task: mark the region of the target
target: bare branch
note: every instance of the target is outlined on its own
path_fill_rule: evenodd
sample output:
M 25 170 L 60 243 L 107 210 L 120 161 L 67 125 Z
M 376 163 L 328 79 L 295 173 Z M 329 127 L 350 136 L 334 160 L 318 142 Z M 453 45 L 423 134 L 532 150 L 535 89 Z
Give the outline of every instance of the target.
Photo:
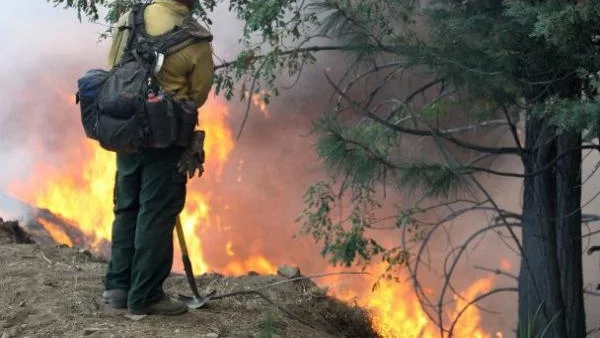
M 512 121 L 510 117 L 510 115 L 507 108 L 503 106 L 502 105 L 502 110 L 505 116 L 505 118 L 509 125 L 510 130 L 516 145 L 518 147 L 522 158 L 524 151 L 517 130 L 516 126 Z
M 214 300 L 229 297 L 240 296 L 253 294 L 257 295 L 272 305 L 276 307 L 290 318 L 294 319 L 307 326 L 314 329 L 314 327 L 307 321 L 301 318 L 285 308 L 277 304 L 262 293 L 255 289 L 250 290 L 242 290 L 228 293 L 211 297 L 210 300 Z
M 483 294 L 475 298 L 466 305 L 457 315 L 453 322 L 448 331 L 449 333 L 449 337 L 452 337 L 453 333 L 454 330 L 458 321 L 467 309 L 471 306 L 479 301 L 488 297 L 494 294 L 502 292 L 518 292 L 518 289 L 513 287 L 514 288 L 498 288 Z
M 253 78 L 247 99 L 247 104 L 240 128 L 237 133 L 236 140 L 239 140 L 248 118 L 252 102 L 252 97 L 255 86 L 258 78 L 259 78 L 261 70 L 265 66 L 266 62 L 263 62 L 258 69 L 253 77 Z
M 397 132 L 399 132 L 417 136 L 427 136 L 432 137 L 437 136 L 460 147 L 472 150 L 487 153 L 491 153 L 499 155 L 518 155 L 518 148 L 498 148 L 481 146 L 462 141 L 451 136 L 441 134 L 439 130 L 435 130 L 430 131 L 406 128 L 399 126 L 379 117 L 368 110 L 365 109 L 351 99 L 332 81 L 330 77 L 326 73 L 326 78 L 335 91 L 354 107 L 371 119 Z
M 495 127 L 509 124 L 504 120 L 490 120 L 488 121 L 484 121 L 477 123 L 461 127 L 443 130 L 440 130 L 440 134 L 446 135 L 465 132 L 472 131 L 482 128 L 489 127 Z
M 504 227 L 520 227 L 520 224 L 505 224 L 493 224 L 479 230 L 475 232 L 469 237 L 465 240 L 461 246 L 457 248 L 458 252 L 453 260 L 451 265 L 449 269 L 446 268 L 450 257 L 448 254 L 444 263 L 444 284 L 441 291 L 438 303 L 439 305 L 443 304 L 444 299 L 446 291 L 450 286 L 451 279 L 460 259 L 470 243 L 480 235 L 485 233 L 490 230 L 497 228 Z M 439 319 L 442 320 L 441 316 Z
M 361 46 L 309 46 L 311 47 L 296 48 L 280 52 L 278 54 L 282 56 L 286 55 L 290 55 L 298 53 L 311 52 L 334 51 L 350 51 L 358 48 Z M 237 61 L 230 61 L 217 65 L 213 66 L 215 70 L 232 67 L 236 65 Z M 262 59 L 268 56 L 266 55 L 257 55 L 255 56 L 249 57 L 247 61 L 254 61 Z
M 472 173 L 477 172 L 483 172 L 499 176 L 508 177 L 524 178 L 525 176 L 526 175 L 516 173 L 506 172 L 502 172 L 490 169 L 479 167 L 472 166 L 468 166 L 464 168 L 467 169 L 471 171 Z
M 485 271 L 494 273 L 498 275 L 501 275 L 509 277 L 514 280 L 517 281 L 518 281 L 518 276 L 511 274 L 498 268 L 496 269 L 492 269 L 480 266 L 476 266 L 473 268 Z
M 300 322 L 309 327 L 314 328 L 311 324 L 271 300 L 259 291 L 280 285 L 295 282 L 301 280 L 322 278 L 325 277 L 337 275 L 370 275 L 366 272 L 337 272 L 335 273 L 326 273 L 308 276 L 302 276 L 271 283 L 248 290 L 239 290 L 210 297 L 210 301 L 219 299 L 237 296 L 253 294 L 257 295 L 279 309 L 291 318 Z

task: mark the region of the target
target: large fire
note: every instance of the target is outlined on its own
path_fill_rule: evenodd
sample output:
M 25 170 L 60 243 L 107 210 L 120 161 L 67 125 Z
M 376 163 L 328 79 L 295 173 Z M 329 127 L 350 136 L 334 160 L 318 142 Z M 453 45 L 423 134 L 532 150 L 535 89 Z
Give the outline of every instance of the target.
M 49 209 L 78 224 L 80 228 L 97 246 L 101 241 L 110 240 L 112 217 L 112 199 L 115 169 L 114 154 L 101 150 L 93 141 L 86 141 L 70 163 L 59 169 L 39 168 L 45 173 L 43 179 L 30 185 L 11 186 L 11 193 L 34 205 Z M 206 252 L 207 238 L 223 236 L 221 217 L 214 209 L 218 203 L 216 197 L 219 192 L 197 188 L 201 183 L 195 183 L 188 188 L 187 202 L 181 218 L 195 274 L 201 274 L 215 270 L 223 274 L 239 275 L 252 271 L 264 274 L 276 273 L 275 256 L 248 254 L 238 249 L 232 239 L 224 238 L 222 256 L 229 261 L 222 266 L 211 266 L 205 256 Z M 371 292 L 372 280 L 363 281 L 349 288 L 335 287 L 342 281 L 342 277 L 327 280 L 323 285 L 330 286 L 331 294 L 341 299 L 354 302 L 370 310 L 375 328 L 385 337 L 440 337 L 440 329 L 432 323 L 423 309 L 409 284 L 382 281 L 377 289 Z M 218 182 L 234 148 L 233 135 L 226 122 L 227 106 L 216 99 L 211 99 L 200 111 L 200 128 L 207 130 L 206 150 L 207 159 L 205 176 L 199 181 Z M 472 307 L 463 313 L 454 332 L 454 337 L 492 337 L 482 330 L 479 309 Z M 446 318 L 455 318 L 468 301 L 492 287 L 492 279 L 479 279 L 462 292 L 462 298 L 456 298 L 454 311 L 445 314 Z M 66 234 L 49 222 L 40 222 L 57 242 L 73 245 Z M 179 272 L 183 270 L 179 260 L 175 259 L 174 270 Z M 377 266 L 372 272 L 377 274 Z M 241 158 L 238 165 L 243 165 Z M 238 175 L 237 182 L 242 180 Z M 221 210 L 227 206 L 220 206 Z
M 327 278 L 326 284 L 332 288 L 331 294 L 341 299 L 351 301 L 364 308 L 370 309 L 374 327 L 383 337 L 412 338 L 429 338 L 440 337 L 440 328 L 432 323 L 428 315 L 423 309 L 408 279 L 403 282 L 398 282 L 385 279 L 381 279 L 375 288 L 371 291 L 372 280 L 360 283 L 349 280 L 342 275 Z M 446 323 L 458 320 L 453 330 L 452 337 L 469 338 L 489 338 L 493 336 L 481 328 L 481 317 L 478 309 L 467 304 L 471 300 L 491 289 L 494 277 L 488 277 L 477 280 L 461 293 L 461 297 L 455 296 L 453 306 L 449 311 L 443 313 Z M 368 271 L 372 276 L 377 276 L 384 270 L 385 265 L 371 267 Z M 443 337 L 448 337 L 448 333 L 444 330 Z M 497 331 L 496 338 L 503 333 Z M 338 271 L 336 268 L 328 271 Z

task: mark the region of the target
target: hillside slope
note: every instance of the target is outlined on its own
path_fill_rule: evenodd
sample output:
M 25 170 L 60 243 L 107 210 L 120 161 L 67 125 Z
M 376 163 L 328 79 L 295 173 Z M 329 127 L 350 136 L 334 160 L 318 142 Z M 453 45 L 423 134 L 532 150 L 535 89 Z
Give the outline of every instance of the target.
M 276 282 L 284 283 L 260 291 L 269 299 L 292 314 L 288 314 L 256 295 L 233 296 L 212 301 L 205 307 L 177 317 L 147 316 L 131 319 L 124 310 L 111 309 L 102 302 L 101 296 L 103 289 L 102 279 L 107 263 L 79 249 L 42 244 L 16 244 L 28 238 L 15 223 L 4 222 L 0 219 L 0 319 L 0 338 L 20 337 L 81 336 L 106 337 L 358 337 L 376 337 L 370 326 L 367 317 L 362 310 L 349 306 L 329 297 L 310 280 L 287 282 L 285 277 L 252 275 L 237 277 L 228 277 L 215 274 L 205 274 L 196 279 L 201 292 L 216 290 L 218 295 L 240 290 L 248 290 Z M 169 294 L 190 294 L 184 277 L 175 275 L 168 278 L 165 291 Z

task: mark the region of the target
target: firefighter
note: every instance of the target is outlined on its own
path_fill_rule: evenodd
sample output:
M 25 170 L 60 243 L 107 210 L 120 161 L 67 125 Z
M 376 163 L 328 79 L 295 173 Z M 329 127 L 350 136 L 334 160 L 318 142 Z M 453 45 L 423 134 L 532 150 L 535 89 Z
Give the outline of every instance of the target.
M 117 165 L 114 193 L 114 220 L 112 228 L 112 253 L 106 276 L 103 298 L 112 308 L 127 308 L 130 314 L 141 315 L 153 314 L 168 315 L 179 315 L 188 311 L 184 304 L 165 295 L 162 285 L 171 272 L 173 257 L 173 231 L 176 218 L 183 209 L 186 196 L 186 182 L 197 171 L 202 174 L 202 161 L 190 160 L 202 156 L 200 149 L 171 146 L 163 149 L 153 148 L 145 149 L 133 154 L 116 153 Z M 199 108 L 206 100 L 211 88 L 214 72 L 210 41 L 199 41 L 166 57 L 163 67 L 156 77 L 165 92 L 173 94 L 176 100 L 183 102 L 191 102 Z M 194 0 L 155 0 L 145 9 L 144 16 L 146 31 L 149 35 L 156 36 L 168 32 L 190 15 Z M 109 63 L 111 67 L 118 63 L 128 40 L 128 13 L 122 16 L 113 32 L 112 44 L 109 54 Z M 198 24 L 198 28 L 207 31 Z

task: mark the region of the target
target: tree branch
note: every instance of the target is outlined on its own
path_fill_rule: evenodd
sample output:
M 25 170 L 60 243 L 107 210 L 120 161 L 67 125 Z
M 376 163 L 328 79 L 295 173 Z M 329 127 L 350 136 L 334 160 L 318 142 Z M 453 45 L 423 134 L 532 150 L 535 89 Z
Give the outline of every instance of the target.
M 483 294 L 475 298 L 466 305 L 465 306 L 458 314 L 454 320 L 448 331 L 449 333 L 449 337 L 452 337 L 453 333 L 454 330 L 458 321 L 467 309 L 475 303 L 492 295 L 501 292 L 518 292 L 518 289 L 513 287 L 514 288 L 510 288 L 506 287 L 508 288 L 498 288 Z
M 368 117 L 397 132 L 399 132 L 417 136 L 427 136 L 432 137 L 437 136 L 458 146 L 464 148 L 480 152 L 490 153 L 500 155 L 518 155 L 518 148 L 499 148 L 479 146 L 479 145 L 469 143 L 441 133 L 437 130 L 428 131 L 422 130 L 405 128 L 395 124 L 393 124 L 386 120 L 381 118 L 357 104 L 343 93 L 337 85 L 336 85 L 326 73 L 326 78 L 331 86 L 335 89 L 337 93 L 341 96 L 355 108 L 356 108 Z
M 271 283 L 249 290 L 240 290 L 213 296 L 208 300 L 216 300 L 231 297 L 253 294 L 257 295 L 265 300 L 293 319 L 297 320 L 305 325 L 314 329 L 314 326 L 283 307 L 279 305 L 260 292 L 261 290 L 284 284 L 295 282 L 300 280 L 313 279 L 337 275 L 367 275 L 370 273 L 364 272 L 337 272 L 335 273 L 326 273 L 308 276 L 302 276 Z
M 297 53 L 312 52 L 335 51 L 349 51 L 358 49 L 362 46 L 358 45 L 355 46 L 352 45 L 348 46 L 314 46 L 298 48 L 293 49 L 284 51 L 278 53 L 280 56 L 296 54 Z M 218 69 L 228 68 L 236 65 L 237 61 L 228 61 L 214 66 L 214 70 L 220 70 Z M 249 57 L 244 61 L 249 62 L 256 61 L 264 58 L 269 55 L 257 55 L 255 56 Z

